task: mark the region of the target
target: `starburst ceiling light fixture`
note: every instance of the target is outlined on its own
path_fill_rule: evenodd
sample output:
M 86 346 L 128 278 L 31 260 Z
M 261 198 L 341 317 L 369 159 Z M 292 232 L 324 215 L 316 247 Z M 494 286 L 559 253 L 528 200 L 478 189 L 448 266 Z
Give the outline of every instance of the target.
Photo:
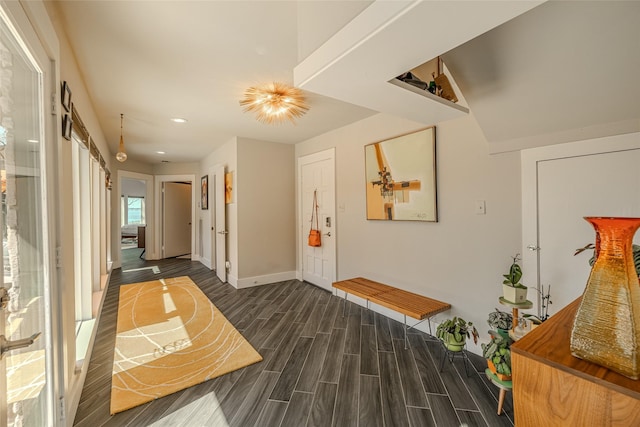
M 123 135 L 123 115 L 121 112 L 121 132 L 119 146 L 119 150 L 116 155 L 116 159 L 120 162 L 122 162 L 126 161 L 128 156 L 127 155 L 125 151 Z
M 268 124 L 280 123 L 286 120 L 293 122 L 305 114 L 309 109 L 304 95 L 302 90 L 279 82 L 274 82 L 258 87 L 249 87 L 244 94 L 244 98 L 239 102 L 246 112 L 254 112 L 258 121 Z

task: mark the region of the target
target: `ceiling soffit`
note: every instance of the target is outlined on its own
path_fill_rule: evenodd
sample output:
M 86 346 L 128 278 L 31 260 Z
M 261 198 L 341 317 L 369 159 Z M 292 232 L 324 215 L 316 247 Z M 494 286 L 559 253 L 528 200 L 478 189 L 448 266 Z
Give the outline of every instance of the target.
M 381 112 L 409 119 L 429 125 L 462 116 L 467 112 L 466 108 L 424 94 L 389 82 L 402 73 L 444 53 L 539 5 L 544 1 L 518 2 L 468 2 L 376 1 L 356 17 L 297 66 L 294 70 L 294 84 L 306 90 Z

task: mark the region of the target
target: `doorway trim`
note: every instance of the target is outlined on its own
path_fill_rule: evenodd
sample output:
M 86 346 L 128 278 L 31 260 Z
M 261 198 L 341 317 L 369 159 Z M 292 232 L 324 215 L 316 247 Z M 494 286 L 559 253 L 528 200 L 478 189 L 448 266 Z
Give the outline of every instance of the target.
M 145 181 L 145 200 L 146 238 L 145 247 L 146 245 L 145 259 L 150 260 L 157 259 L 157 253 L 154 249 L 154 240 L 153 233 L 149 233 L 150 230 L 155 230 L 155 220 L 153 215 L 154 199 L 153 176 L 129 171 L 117 170 L 116 204 L 117 208 L 115 214 L 111 216 L 115 218 L 115 229 L 112 235 L 112 241 L 116 241 L 117 255 L 114 262 L 113 268 L 120 268 L 122 264 L 122 251 L 120 234 L 121 226 L 121 216 L 122 208 L 121 204 L 122 188 L 122 180 L 125 178 Z
M 196 238 L 199 232 L 199 223 L 196 219 L 196 215 L 199 214 L 200 210 L 196 203 L 199 198 L 198 192 L 200 188 L 199 182 L 196 183 L 196 176 L 193 174 L 187 174 L 183 175 L 156 175 L 154 178 L 155 190 L 154 188 L 155 200 L 155 224 L 162 224 L 162 219 L 161 215 L 162 211 L 162 184 L 165 182 L 190 182 L 192 191 L 191 200 L 192 207 L 191 208 L 191 261 L 200 261 L 200 254 L 196 252 Z M 154 238 L 154 259 L 160 259 L 162 252 L 162 242 L 161 227 L 157 226 L 154 230 L 153 234 Z

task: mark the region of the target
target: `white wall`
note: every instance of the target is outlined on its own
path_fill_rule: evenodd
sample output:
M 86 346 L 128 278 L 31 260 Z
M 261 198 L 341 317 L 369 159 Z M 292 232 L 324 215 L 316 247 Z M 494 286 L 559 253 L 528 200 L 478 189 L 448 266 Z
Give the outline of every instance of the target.
M 228 173 L 237 170 L 237 138 L 234 137 L 219 148 L 204 158 L 200 165 L 199 177 L 209 174 L 209 186 L 213 186 L 213 181 L 210 171 L 210 167 L 224 165 Z M 233 203 L 226 205 L 226 220 L 227 224 L 226 229 L 230 232 L 227 235 L 227 259 L 232 267 L 228 273 L 228 282 L 235 285 L 238 277 L 238 240 L 237 213 L 237 204 L 234 199 Z M 202 225 L 202 230 L 210 230 L 211 224 L 211 209 L 214 205 L 210 199 L 210 210 L 199 210 L 199 218 Z M 199 233 L 203 248 L 211 248 L 211 232 Z M 205 249 L 205 256 L 210 253 L 210 249 Z
M 200 164 L 198 162 L 190 163 L 175 163 L 170 162 L 166 163 L 162 163 L 156 164 L 152 166 L 152 174 L 157 175 L 170 175 L 193 174 L 197 174 L 200 168 Z
M 336 147 L 337 227 L 337 280 L 363 276 L 453 304 L 452 310 L 437 316 L 440 320 L 457 314 L 477 325 L 482 338 L 487 339 L 487 314 L 497 307 L 501 291 L 502 276 L 510 263 L 510 256 L 521 251 L 520 184 L 520 165 L 518 152 L 489 156 L 487 143 L 473 116 L 442 123 L 436 126 L 437 154 L 437 187 L 439 223 L 368 221 L 365 217 L 364 145 L 423 128 L 421 124 L 381 114 L 371 117 L 296 145 L 296 158 L 331 147 Z M 486 215 L 475 215 L 475 200 L 486 200 Z M 399 314 L 380 310 L 399 320 Z
M 123 178 L 122 181 L 121 191 L 122 195 L 137 197 L 146 197 L 146 183 L 142 180 L 133 179 L 127 178 Z
M 73 237 L 73 217 L 69 208 L 73 203 L 71 191 L 59 191 L 52 195 L 60 198 L 58 202 L 61 207 L 60 229 L 58 230 L 59 244 L 62 249 L 62 255 L 59 287 L 54 294 L 60 296 L 61 300 L 53 303 L 60 312 L 55 314 L 60 317 L 61 329 L 56 336 L 63 349 L 63 359 L 60 363 L 64 369 L 60 395 L 64 394 L 66 405 L 64 409 L 68 421 L 72 421 L 76 411 L 88 365 L 84 364 L 80 373 L 75 372 L 76 353 L 75 308 L 75 289 Z M 59 68 L 59 74 L 55 80 L 66 81 L 72 90 L 72 101 L 99 150 L 105 158 L 107 169 L 111 166 L 110 152 L 94 111 L 93 106 L 65 33 L 62 28 L 53 2 L 43 2 L 50 21 L 56 34 L 57 40 L 50 36 L 48 42 L 60 47 L 58 52 L 49 52 Z M 58 132 L 57 138 L 59 143 L 58 158 L 60 163 L 58 167 L 62 169 L 59 174 L 58 189 L 72 188 L 69 162 L 71 155 L 71 142 L 60 137 Z M 59 106 L 57 120 L 61 119 L 62 110 Z M 42 37 L 46 36 L 48 31 L 42 31 Z M 40 7 L 36 2 L 34 7 Z M 41 31 L 47 29 L 42 26 Z
M 276 282 L 295 278 L 295 176 L 294 145 L 275 143 L 238 138 L 238 167 L 235 179 L 234 199 L 238 205 L 238 239 L 239 261 L 238 271 L 239 287 Z
M 205 158 L 200 165 L 200 177 L 209 174 L 209 186 L 213 185 L 212 167 L 224 165 L 227 172 L 233 172 L 234 177 L 232 202 L 226 205 L 227 234 L 227 258 L 231 265 L 228 275 L 228 282 L 238 288 L 276 282 L 295 278 L 295 239 L 294 146 L 287 144 L 282 144 L 235 137 Z M 205 260 L 211 258 L 211 225 L 213 204 L 210 200 L 210 210 L 200 210 L 199 222 L 203 231 L 199 236 Z

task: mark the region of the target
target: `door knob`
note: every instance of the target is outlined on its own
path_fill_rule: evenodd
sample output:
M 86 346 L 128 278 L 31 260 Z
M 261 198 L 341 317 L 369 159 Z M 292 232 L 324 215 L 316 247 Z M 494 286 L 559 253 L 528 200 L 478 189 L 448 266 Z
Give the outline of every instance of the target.
M 42 332 L 37 332 L 30 337 L 23 339 L 12 341 L 6 339 L 4 335 L 0 335 L 0 359 L 3 357 L 4 353 L 13 350 L 27 347 L 31 345 L 38 339 Z
M 329 233 L 325 233 L 324 235 L 330 237 L 331 236 L 331 232 L 327 232 Z
M 528 245 L 527 248 L 528 250 L 533 251 L 539 251 L 541 248 L 536 245 Z
M 229 233 L 227 230 L 222 230 L 224 231 L 219 231 L 218 234 L 220 234 L 225 235 Z

